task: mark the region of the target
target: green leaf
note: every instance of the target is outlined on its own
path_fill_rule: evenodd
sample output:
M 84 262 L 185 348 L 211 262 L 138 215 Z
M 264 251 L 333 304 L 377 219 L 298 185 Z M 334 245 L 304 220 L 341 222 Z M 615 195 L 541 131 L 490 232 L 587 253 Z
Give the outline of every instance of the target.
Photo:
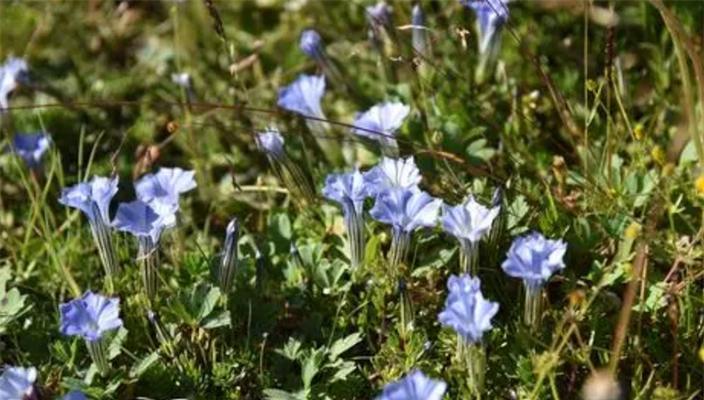
M 268 400 L 302 400 L 298 395 L 292 393 L 277 389 L 265 389 L 263 392 L 265 396 Z
M 336 341 L 332 344 L 328 352 L 329 359 L 334 362 L 339 356 L 353 347 L 357 344 L 362 341 L 362 334 L 358 332 Z
M 202 327 L 205 329 L 213 329 L 225 326 L 229 326 L 231 323 L 230 313 L 228 311 L 224 311 L 219 314 L 213 317 L 208 318 L 203 322 Z
M 277 349 L 276 352 L 277 353 L 292 361 L 296 361 L 300 354 L 301 346 L 302 346 L 301 342 L 297 340 L 292 337 L 290 337 L 288 341 L 282 349 Z
M 108 349 L 108 359 L 111 360 L 115 358 L 120 354 L 122 350 L 122 346 L 126 338 L 128 332 L 126 328 L 121 327 L 110 341 Z
M 316 376 L 320 369 L 320 366 L 323 360 L 325 352 L 323 348 L 322 348 L 311 351 L 310 355 L 303 361 L 302 366 L 301 374 L 304 385 L 304 389 L 309 389 L 315 376 Z
M 128 375 L 132 378 L 138 378 L 145 372 L 155 363 L 160 359 L 159 355 L 157 351 L 150 353 L 150 354 L 133 365 Z
M 199 310 L 197 317 L 197 319 L 199 322 L 204 320 L 207 316 L 209 316 L 214 309 L 220 297 L 220 289 L 216 287 L 211 287 L 207 294 L 204 297 Z

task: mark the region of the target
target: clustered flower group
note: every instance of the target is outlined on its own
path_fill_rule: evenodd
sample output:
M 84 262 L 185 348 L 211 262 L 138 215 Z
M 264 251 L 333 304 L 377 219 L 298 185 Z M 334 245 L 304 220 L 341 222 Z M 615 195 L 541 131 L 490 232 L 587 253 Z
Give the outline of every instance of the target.
M 348 238 L 349 254 L 352 267 L 362 266 L 365 253 L 365 204 L 368 198 L 374 201 L 368 215 L 391 227 L 392 241 L 388 256 L 389 269 L 393 278 L 402 280 L 402 268 L 414 232 L 440 225 L 445 232 L 458 240 L 462 262 L 462 275 L 451 275 L 447 284 L 448 293 L 443 310 L 438 315 L 439 323 L 455 331 L 465 352 L 472 357 L 470 375 L 479 382 L 482 372 L 476 354 L 499 309 L 499 304 L 486 299 L 482 293 L 477 264 L 480 242 L 498 229 L 502 197 L 499 189 L 491 206 L 484 206 L 470 194 L 462 204 L 450 206 L 421 189 L 422 177 L 413 157 L 400 158 L 396 135 L 412 111 L 400 101 L 385 101 L 355 116 L 350 133 L 378 143 L 384 155 L 376 166 L 366 171 L 355 170 L 327 175 L 322 192 L 323 197 L 341 206 Z M 113 229 L 129 233 L 137 239 L 145 293 L 150 300 L 156 296 L 158 276 L 158 246 L 162 233 L 176 224 L 181 195 L 195 188 L 194 172 L 176 168 L 161 168 L 157 173 L 145 175 L 134 184 L 137 199 L 118 205 L 114 218 L 110 217 L 111 201 L 118 191 L 119 177 L 95 177 L 62 190 L 59 203 L 79 210 L 87 217 L 107 278 L 112 278 L 120 272 L 111 234 Z M 319 33 L 307 29 L 301 35 L 299 48 L 323 70 L 323 75 L 301 75 L 278 92 L 278 106 L 303 117 L 325 155 L 334 163 L 340 162 L 338 146 L 323 137 L 331 130 L 321 105 L 327 78 L 339 79 L 339 72 L 327 55 Z M 82 338 L 99 370 L 104 373 L 109 367 L 105 338 L 124 325 L 118 308 L 121 300 L 86 291 L 83 296 L 60 305 L 60 333 Z M 536 232 L 514 239 L 502 268 L 509 276 L 523 279 L 532 315 L 527 321 L 534 324 L 542 287 L 555 272 L 565 267 L 563 260 L 567 245 L 561 240 L 551 240 Z M 286 152 L 283 137 L 274 127 L 256 135 L 256 145 L 266 155 L 279 178 L 304 205 L 315 201 L 315 191 L 310 180 Z M 385 386 L 379 400 L 440 400 L 448 387 L 446 383 L 426 376 L 415 369 L 403 378 Z M 488 53 L 508 15 L 506 0 L 460 0 L 476 12 L 480 35 L 479 49 Z M 35 399 L 34 383 L 38 374 L 34 368 L 6 367 L 0 378 L 0 399 Z M 10 148 L 32 168 L 37 168 L 51 141 L 46 133 L 15 135 Z M 237 260 L 238 220 L 234 219 L 228 224 L 218 277 L 220 286 L 226 293 L 230 290 Z M 12 58 L 0 68 L 0 112 L 8 108 L 8 95 L 28 78 L 26 62 Z M 381 2 L 366 9 L 372 41 L 381 46 L 385 36 L 392 35 L 392 9 Z M 418 53 L 425 54 L 428 43 L 423 29 L 424 19 L 420 5 L 413 7 L 413 46 Z M 173 82 L 192 93 L 190 75 L 181 73 L 172 76 Z M 86 398 L 81 392 L 71 392 L 64 399 Z

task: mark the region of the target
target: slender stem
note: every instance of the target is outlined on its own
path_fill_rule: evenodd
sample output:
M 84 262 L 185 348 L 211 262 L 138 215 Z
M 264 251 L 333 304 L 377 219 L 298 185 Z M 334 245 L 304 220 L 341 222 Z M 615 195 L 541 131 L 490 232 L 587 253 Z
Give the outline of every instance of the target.
M 458 337 L 458 342 L 462 352 L 460 353 L 465 365 L 467 372 L 469 391 L 475 399 L 480 399 L 484 388 L 485 373 L 486 365 L 486 356 L 482 344 L 478 343 L 473 343 L 465 341 L 462 337 Z
M 107 352 L 108 350 L 105 342 L 103 338 L 94 341 L 86 340 L 86 345 L 91 358 L 95 364 L 99 372 L 102 376 L 106 376 L 110 369 L 108 356 Z
M 388 256 L 389 268 L 393 277 L 398 275 L 400 265 L 405 261 L 406 254 L 410 246 L 411 234 L 400 229 L 393 227 L 391 247 Z
M 541 317 L 541 308 L 542 292 L 540 287 L 535 285 L 525 285 L 524 321 L 524 323 L 532 330 L 536 329 Z
M 140 271 L 142 279 L 144 291 L 149 301 L 153 301 L 156 297 L 158 280 L 158 271 L 159 259 L 158 248 L 149 237 L 141 237 L 139 243 L 138 259 L 140 263 Z
M 478 272 L 478 253 L 479 248 L 478 244 L 466 239 L 460 239 L 460 245 L 461 253 L 460 260 L 461 268 L 463 273 L 467 273 L 473 276 L 477 276 Z
M 113 244 L 110 228 L 99 216 L 90 221 L 91 232 L 99 254 L 105 273 L 110 291 L 112 291 L 112 279 L 119 271 L 119 266 Z
M 365 251 L 364 218 L 362 213 L 357 211 L 351 202 L 343 205 L 344 221 L 347 231 L 350 254 L 351 266 L 354 270 L 361 264 L 364 258 Z

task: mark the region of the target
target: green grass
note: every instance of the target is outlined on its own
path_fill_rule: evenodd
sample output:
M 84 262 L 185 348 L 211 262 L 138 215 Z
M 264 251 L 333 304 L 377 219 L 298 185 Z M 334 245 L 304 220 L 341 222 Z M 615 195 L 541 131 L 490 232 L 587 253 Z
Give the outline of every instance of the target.
M 447 276 L 459 273 L 457 243 L 438 228 L 416 233 L 404 272 L 416 318 L 411 329 L 398 323 L 399 293 L 385 266 L 390 229 L 368 217 L 366 259 L 360 270 L 350 270 L 340 209 L 321 198 L 312 207 L 298 208 L 253 142 L 255 133 L 276 125 L 285 137 L 287 150 L 320 190 L 327 173 L 375 165 L 380 150 L 335 124 L 332 135 L 352 156 L 352 164 L 330 166 L 301 118 L 275 109 L 277 89 L 317 67 L 298 50 L 298 34 L 308 26 L 319 30 L 345 82 L 329 83 L 322 105 L 329 120 L 350 124 L 356 113 L 388 98 L 402 101 L 413 109 L 398 137 L 402 155 L 414 155 L 423 175 L 422 188 L 454 205 L 471 192 L 487 203 L 496 185 L 505 185 L 505 228 L 497 247 L 481 252 L 480 273 L 484 295 L 502 306 L 484 340 L 488 351 L 485 399 L 577 399 L 586 380 L 598 370 L 610 370 L 632 399 L 696 399 L 704 396 L 704 299 L 702 237 L 704 196 L 701 141 L 704 130 L 703 6 L 696 2 L 596 2 L 586 17 L 581 2 L 513 2 L 496 64 L 480 82 L 473 14 L 454 1 L 424 2 L 432 52 L 426 61 L 416 58 L 410 46 L 410 2 L 392 1 L 396 31 L 382 58 L 368 42 L 363 1 L 259 1 L 213 2 L 225 32 L 219 36 L 204 2 L 0 2 L 0 60 L 10 55 L 26 57 L 36 86 L 14 93 L 11 112 L 2 116 L 1 148 L 15 132 L 49 130 L 55 143 L 40 172 L 30 173 L 17 158 L 0 154 L 0 290 L 0 349 L 0 364 L 37 366 L 42 398 L 55 398 L 74 388 L 98 398 L 146 398 L 247 399 L 270 398 L 365 399 L 376 397 L 383 386 L 416 367 L 449 383 L 446 398 L 467 398 L 466 373 L 456 359 L 456 335 L 436 322 L 445 299 Z M 119 174 L 120 190 L 112 205 L 133 199 L 132 179 L 161 166 L 195 169 L 198 188 L 182 197 L 178 226 L 163 237 L 160 300 L 153 308 L 160 317 L 159 329 L 147 319 L 132 238 L 118 233 L 115 242 L 124 272 L 115 282 L 126 330 L 115 336 L 111 373 L 97 376 L 82 342 L 60 336 L 58 305 L 87 290 L 104 291 L 105 278 L 84 216 L 57 203 L 61 188 L 95 175 Z M 568 242 L 567 267 L 546 286 L 545 311 L 537 331 L 523 327 L 521 282 L 506 276 L 499 267 L 513 238 L 531 229 Z M 241 220 L 240 263 L 232 293 L 221 294 L 210 272 L 222 247 L 225 226 L 233 215 Z M 171 82 L 171 73 L 189 71 L 194 83 L 194 98 L 188 106 L 185 93 Z M 605 27 L 599 16 L 613 12 L 619 17 L 616 28 Z M 301 262 L 290 256 L 291 242 L 300 249 Z M 158 157 L 143 157 L 149 145 Z

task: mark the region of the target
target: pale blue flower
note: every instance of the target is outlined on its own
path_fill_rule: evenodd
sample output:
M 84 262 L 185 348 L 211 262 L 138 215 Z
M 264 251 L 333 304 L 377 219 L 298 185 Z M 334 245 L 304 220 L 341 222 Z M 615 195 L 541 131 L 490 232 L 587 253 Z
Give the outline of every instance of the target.
M 317 60 L 321 59 L 324 55 L 324 49 L 322 39 L 319 33 L 312 29 L 307 29 L 302 32 L 300 37 L 299 46 L 302 52 L 306 54 L 310 58 Z
M 508 19 L 508 0 L 459 0 L 463 5 L 474 10 L 476 14 L 480 37 L 479 48 L 481 53 L 486 53 L 503 25 Z
M 26 134 L 18 134 L 14 135 L 11 145 L 9 147 L 9 151 L 14 153 L 23 159 L 29 168 L 35 168 L 39 166 L 42 158 L 51 145 L 51 138 L 47 133 L 41 132 L 36 133 Z
M 507 258 L 502 265 L 504 272 L 510 276 L 523 279 L 525 285 L 531 291 L 538 289 L 544 285 L 555 272 L 564 268 L 565 266 L 563 258 L 566 251 L 567 245 L 564 241 L 547 239 L 541 234 L 537 232 L 532 233 L 516 238 L 513 242 L 507 254 Z
M 377 166 L 364 173 L 364 179 L 369 187 L 369 191 L 372 196 L 393 188 L 400 188 L 412 190 L 419 190 L 418 185 L 422 178 L 418 169 L 414 161 L 414 157 L 411 156 L 404 159 L 403 158 L 395 159 L 396 158 L 383 157 Z
M 465 274 L 460 276 L 450 276 L 448 283 L 449 293 L 445 303 L 445 307 L 438 317 L 440 323 L 453 329 L 468 343 L 479 343 L 484 333 L 492 328 L 491 320 L 498 311 L 499 303 L 487 301 L 481 292 L 479 279 Z
M 294 82 L 287 86 L 280 89 L 278 95 L 278 106 L 287 110 L 304 116 L 313 117 L 321 119 L 325 119 L 321 106 L 321 100 L 325 90 L 325 77 L 312 75 L 301 74 Z
M 95 221 L 99 218 L 104 224 L 109 225 L 110 221 L 109 212 L 110 202 L 118 190 L 118 177 L 108 178 L 98 176 L 94 176 L 90 182 L 82 182 L 70 187 L 64 188 L 59 199 L 60 203 L 69 207 L 80 209 L 91 221 Z
M 94 342 L 100 340 L 105 333 L 122 327 L 123 323 L 119 316 L 119 298 L 109 298 L 88 291 L 81 297 L 60 305 L 60 312 L 61 316 L 60 327 L 60 331 L 63 335 L 70 336 L 79 336 L 90 342 Z
M 28 82 L 28 67 L 25 60 L 18 58 L 9 58 L 4 65 L 0 66 L 0 112 L 9 107 L 8 106 L 8 98 L 10 93 L 16 89 L 19 85 Z
M 378 221 L 391 225 L 396 230 L 409 233 L 423 227 L 432 227 L 436 224 L 439 210 L 443 201 L 434 198 L 425 192 L 418 190 L 417 191 L 406 189 L 390 189 L 378 195 L 375 204 L 369 213 Z
M 137 200 L 127 203 L 121 203 L 118 207 L 113 226 L 118 230 L 130 233 L 139 239 L 149 238 L 153 246 L 158 243 L 162 231 L 175 225 L 176 219 L 175 214 L 159 214 L 148 204 L 141 200 Z
M 384 2 L 382 0 L 376 4 L 372 6 L 366 6 L 366 12 L 367 18 L 369 22 L 373 27 L 385 26 L 390 26 L 391 22 L 391 14 L 392 10 L 390 6 Z
M 20 367 L 6 366 L 0 376 L 0 399 L 5 400 L 25 400 L 35 398 L 34 383 L 37 378 L 37 371 L 35 367 L 24 368 Z
M 85 394 L 79 391 L 71 391 L 62 398 L 62 400 L 87 400 L 87 398 Z
M 425 17 L 420 4 L 415 4 L 412 9 L 412 13 L 411 15 L 413 28 L 412 31 L 412 46 L 415 51 L 424 56 L 427 56 L 427 34 L 425 26 Z
M 385 386 L 382 393 L 376 400 L 441 400 L 446 392 L 447 385 L 444 381 L 432 379 L 428 377 L 418 370 L 413 370 L 403 378 Z
M 218 278 L 220 285 L 220 287 L 224 293 L 229 293 L 237 266 L 238 260 L 238 243 L 240 231 L 240 225 L 237 218 L 232 218 L 226 228 L 226 234 L 224 246 L 221 257 L 220 263 L 220 267 L 218 270 Z
M 494 220 L 500 211 L 499 207 L 488 208 L 478 203 L 471 194 L 464 203 L 460 205 L 452 207 L 448 206 L 443 206 L 443 214 L 442 218 L 443 230 L 461 240 L 467 240 L 472 243 L 477 243 L 491 228 Z
M 342 205 L 344 210 L 348 205 L 353 207 L 356 213 L 361 214 L 363 204 L 366 198 L 372 196 L 372 194 L 369 189 L 370 185 L 365 181 L 363 175 L 357 170 L 352 172 L 337 174 L 329 174 L 326 178 L 322 193 L 324 197 L 329 200 L 334 201 Z
M 158 172 L 154 174 L 147 174 L 135 183 L 135 188 L 138 199 L 148 204 L 160 215 L 168 216 L 178 210 L 180 194 L 187 192 L 195 188 L 197 185 L 194 178 L 195 172 L 191 170 L 184 170 L 180 168 L 160 168 Z
M 387 142 L 395 144 L 394 136 L 403 123 L 410 111 L 409 107 L 399 102 L 386 102 L 374 106 L 367 111 L 358 115 L 354 122 L 355 129 L 353 131 L 355 134 L 379 141 L 383 143 Z
M 258 147 L 261 151 L 275 159 L 279 159 L 285 156 L 283 145 L 284 145 L 284 139 L 283 137 L 276 128 L 268 128 L 263 132 L 258 133 L 255 138 Z

